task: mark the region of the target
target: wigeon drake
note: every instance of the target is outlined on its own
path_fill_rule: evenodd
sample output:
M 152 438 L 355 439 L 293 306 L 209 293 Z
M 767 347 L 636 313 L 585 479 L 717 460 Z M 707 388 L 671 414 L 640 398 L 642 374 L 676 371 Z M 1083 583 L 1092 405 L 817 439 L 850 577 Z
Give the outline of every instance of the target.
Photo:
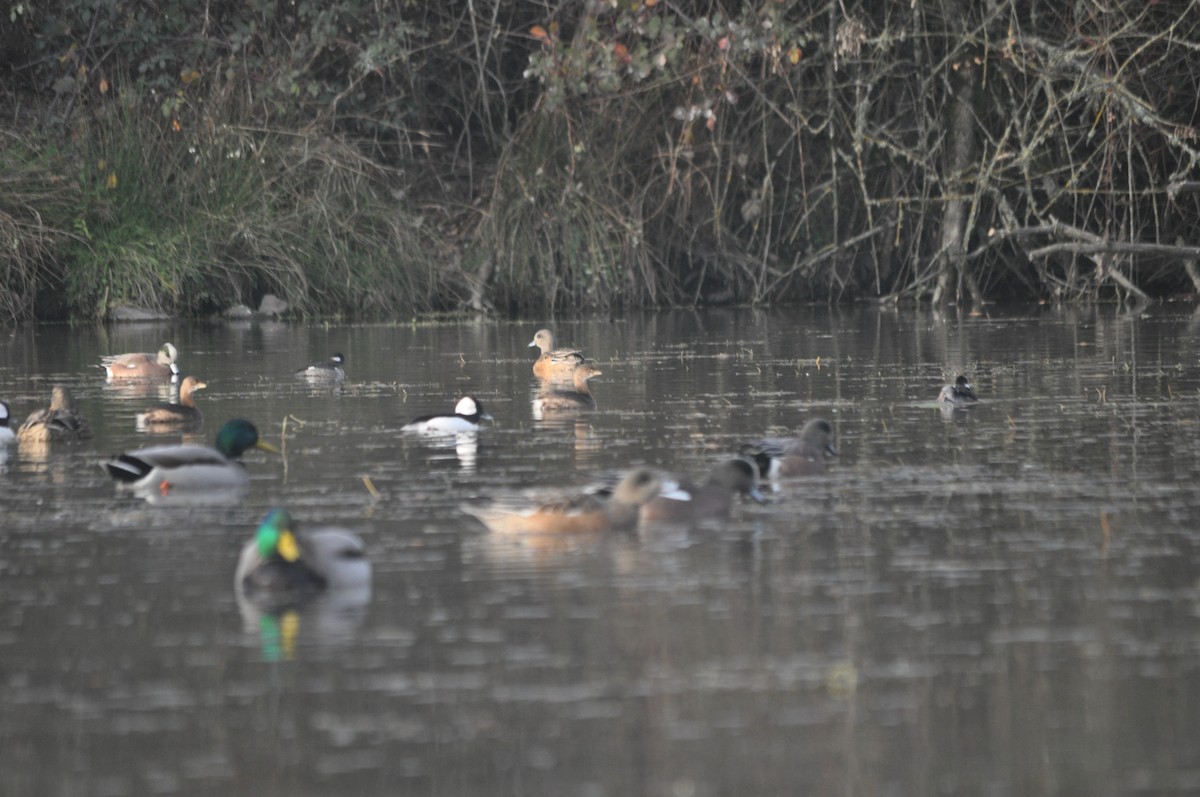
M 756 463 L 763 478 L 788 477 L 818 474 L 824 471 L 827 455 L 836 456 L 837 452 L 833 445 L 833 428 L 829 421 L 822 419 L 811 419 L 802 429 L 799 436 L 792 438 L 786 437 L 766 438 L 746 444 L 741 449 L 741 453 Z

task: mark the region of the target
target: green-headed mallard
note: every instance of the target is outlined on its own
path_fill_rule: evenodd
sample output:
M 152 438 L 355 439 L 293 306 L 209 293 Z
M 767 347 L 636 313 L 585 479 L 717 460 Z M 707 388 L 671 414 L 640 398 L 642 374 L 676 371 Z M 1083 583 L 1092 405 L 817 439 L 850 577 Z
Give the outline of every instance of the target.
M 275 448 L 259 440 L 256 428 L 246 420 L 237 419 L 227 422 L 217 433 L 214 448 L 191 444 L 152 447 L 119 454 L 102 465 L 118 483 L 136 490 L 152 490 L 165 495 L 175 490 L 218 491 L 242 488 L 248 481 L 248 475 L 238 459 L 246 450 L 255 447 L 274 453 L 279 453 Z
M 287 509 L 277 508 L 270 511 L 262 521 L 253 539 L 246 543 L 241 553 L 235 576 L 235 587 L 239 593 L 266 603 L 290 602 L 324 590 L 359 589 L 370 585 L 371 565 L 364 552 L 363 544 L 357 536 L 343 529 L 329 528 L 299 530 Z

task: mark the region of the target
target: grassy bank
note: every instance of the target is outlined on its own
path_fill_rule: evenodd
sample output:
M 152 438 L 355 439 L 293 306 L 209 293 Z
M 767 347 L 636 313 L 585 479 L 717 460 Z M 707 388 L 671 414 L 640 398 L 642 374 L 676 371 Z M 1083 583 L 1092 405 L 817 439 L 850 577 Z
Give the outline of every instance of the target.
M 396 175 L 338 139 L 310 129 L 272 130 L 217 102 L 205 102 L 206 114 L 187 125 L 115 99 L 77 124 L 68 138 L 6 131 L 0 153 L 10 179 L 0 206 L 0 233 L 17 242 L 0 261 L 7 292 L 2 309 L 6 317 L 102 317 L 115 305 L 129 303 L 185 315 L 211 314 L 239 302 L 254 305 L 268 291 L 286 299 L 300 313 L 373 318 L 403 310 L 416 312 L 454 305 L 462 281 L 444 268 L 438 241 L 422 218 L 394 200 L 401 185 Z
M 121 302 L 198 316 L 275 293 L 301 314 L 373 319 L 466 308 L 512 312 L 718 302 L 846 301 L 1126 300 L 1200 290 L 1200 184 L 1191 177 L 1200 158 L 1194 86 L 1200 83 L 1200 14 L 1174 14 L 1168 5 L 1104 9 L 943 0 L 852 9 L 839 2 L 689 2 L 376 4 L 358 0 L 290 4 L 181 1 L 156 14 L 135 0 L 58 0 L 0 15 L 0 47 L 9 55 L 0 101 L 0 318 L 102 317 Z

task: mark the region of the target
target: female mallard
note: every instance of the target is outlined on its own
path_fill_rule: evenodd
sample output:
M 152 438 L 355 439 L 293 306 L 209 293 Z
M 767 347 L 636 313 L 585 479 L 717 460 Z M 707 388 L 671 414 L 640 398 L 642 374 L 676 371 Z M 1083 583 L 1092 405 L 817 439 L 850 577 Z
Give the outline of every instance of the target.
M 168 378 L 177 379 L 179 375 L 179 369 L 176 363 L 178 353 L 175 347 L 169 342 L 163 345 L 157 353 L 130 353 L 100 357 L 108 379 L 131 379 Z
M 51 404 L 48 408 L 36 411 L 28 416 L 17 432 L 17 440 L 22 443 L 41 443 L 87 439 L 91 437 L 91 431 L 86 421 L 76 410 L 73 398 L 65 385 L 55 385 L 52 390 Z
M 218 431 L 214 448 L 191 444 L 153 447 L 120 454 L 102 465 L 119 484 L 135 490 L 152 489 L 164 495 L 175 489 L 217 491 L 242 489 L 248 482 L 248 476 L 238 458 L 252 446 L 273 453 L 280 453 L 272 446 L 259 440 L 256 428 L 246 420 L 236 419 L 228 422 Z
M 541 329 L 535 335 L 532 341 L 527 345 L 531 348 L 538 347 L 541 353 L 533 365 L 533 372 L 535 376 L 544 379 L 559 379 L 570 380 L 576 366 L 585 360 L 583 353 L 579 350 L 567 348 L 556 349 L 554 334 L 548 329 Z
M 206 383 L 193 376 L 188 376 L 181 382 L 178 403 L 159 403 L 138 414 L 136 418 L 138 428 L 149 427 L 198 427 L 203 423 L 202 412 L 197 408 L 192 394 L 207 387 Z
M 289 511 L 278 508 L 270 511 L 259 526 L 254 538 L 243 547 L 235 575 L 235 587 L 238 593 L 268 603 L 292 602 L 323 590 L 361 589 L 369 586 L 371 579 L 371 565 L 365 554 L 362 541 L 355 535 L 343 529 L 329 528 L 298 531 Z
M 627 529 L 637 525 L 639 508 L 657 496 L 661 487 L 661 480 L 654 472 L 640 467 L 628 473 L 609 494 L 583 493 L 548 502 L 499 501 L 483 507 L 464 506 L 463 511 L 475 517 L 492 531 L 499 533 L 552 533 L 593 532 Z
M 535 418 L 545 411 L 579 409 L 593 409 L 597 406 L 588 384 L 589 380 L 603 374 L 593 363 L 584 362 L 575 366 L 573 372 L 573 389 L 550 389 L 541 391 L 533 402 L 533 410 Z
M 339 382 L 345 380 L 345 372 L 343 368 L 347 358 L 339 352 L 332 354 L 328 361 L 312 364 L 296 371 L 294 375 L 315 381 L 334 381 Z

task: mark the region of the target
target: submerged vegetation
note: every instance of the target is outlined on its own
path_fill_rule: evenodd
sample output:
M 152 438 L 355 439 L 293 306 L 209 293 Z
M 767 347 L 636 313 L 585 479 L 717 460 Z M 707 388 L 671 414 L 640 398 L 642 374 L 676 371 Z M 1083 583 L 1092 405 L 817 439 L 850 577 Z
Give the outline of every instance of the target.
M 6 67 L 0 142 L 0 318 L 101 317 L 122 302 L 199 315 L 275 292 L 302 313 L 374 318 L 463 307 L 509 311 L 733 301 L 912 299 L 946 302 L 1019 297 L 1059 301 L 1142 298 L 1198 289 L 1200 9 L 1179 3 L 1123 4 L 946 0 L 850 5 L 837 0 L 524 2 L 368 3 L 363 0 L 145 3 L 134 0 L 57 0 L 48 4 L 13 4 L 0 24 Z

